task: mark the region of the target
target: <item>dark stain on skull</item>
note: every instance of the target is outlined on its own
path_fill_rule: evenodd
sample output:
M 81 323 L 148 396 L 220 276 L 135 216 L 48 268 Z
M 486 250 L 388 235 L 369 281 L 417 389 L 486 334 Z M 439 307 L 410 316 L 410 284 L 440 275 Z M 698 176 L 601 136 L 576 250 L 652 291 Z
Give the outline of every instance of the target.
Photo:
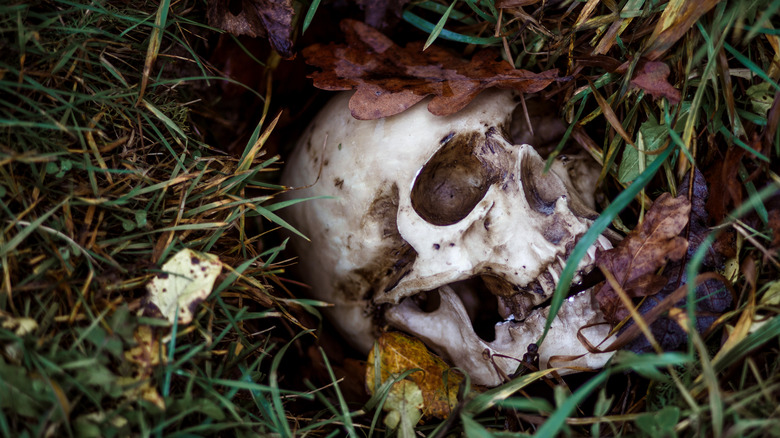
M 461 133 L 444 137 L 445 143 L 424 166 L 416 178 L 411 193 L 412 207 L 422 219 L 434 225 L 441 226 L 452 225 L 465 218 L 484 197 L 495 178 L 494 172 L 491 166 L 481 161 L 474 153 L 477 146 L 485 143 L 480 133 Z
M 367 224 L 379 224 L 382 240 L 381 245 L 377 250 L 378 257 L 364 265 L 352 271 L 337 287 L 349 300 L 368 300 L 376 293 L 382 293 L 391 289 L 405 276 L 410 272 L 418 253 L 402 238 L 397 228 L 397 215 L 399 203 L 399 192 L 397 184 L 381 184 L 381 189 L 370 206 L 363 221 L 363 227 Z
M 381 184 L 379 191 L 370 206 L 362 222 L 363 227 L 367 223 L 377 223 L 381 224 L 383 237 L 387 239 L 392 238 L 396 235 L 400 239 L 400 235 L 397 229 L 397 215 L 399 203 L 399 190 L 396 182 L 391 185 Z
M 483 149 L 484 150 L 485 148 L 494 154 L 499 153 L 503 151 L 503 146 L 497 142 L 496 138 L 500 138 L 507 139 L 506 135 L 503 134 L 501 130 L 494 126 L 492 126 L 486 131 L 485 136 L 486 140 Z
M 408 243 L 404 242 L 402 246 L 393 252 L 396 259 L 395 263 L 390 267 L 386 269 L 383 277 L 375 281 L 373 289 L 377 292 L 381 291 L 385 293 L 395 288 L 401 280 L 411 272 L 413 263 L 417 256 L 416 251 Z
M 344 180 L 341 178 L 335 178 L 334 181 L 334 186 L 341 190 L 342 189 L 343 189 Z

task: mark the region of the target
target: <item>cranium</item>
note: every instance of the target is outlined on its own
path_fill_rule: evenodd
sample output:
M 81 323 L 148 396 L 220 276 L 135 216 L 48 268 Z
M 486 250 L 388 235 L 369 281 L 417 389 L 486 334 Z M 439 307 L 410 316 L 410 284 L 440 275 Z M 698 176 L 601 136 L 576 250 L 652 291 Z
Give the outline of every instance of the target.
M 415 335 L 453 364 L 467 371 L 477 384 L 496 385 L 518 368 L 521 358 L 540 337 L 547 317 L 546 302 L 550 299 L 567 256 L 595 217 L 591 188 L 583 189 L 591 181 L 572 179 L 566 169 L 579 163 L 557 159 L 550 172 L 544 173 L 544 161 L 531 145 L 515 145 L 507 137 L 519 99 L 510 91 L 486 91 L 456 115 L 442 117 L 431 115 L 421 103 L 398 115 L 373 121 L 359 121 L 350 116 L 347 93 L 336 96 L 307 128 L 288 161 L 281 183 L 296 188 L 295 197 L 323 197 L 288 207 L 285 218 L 312 240 L 293 239 L 292 245 L 300 256 L 300 272 L 317 298 L 331 302 L 330 319 L 353 345 L 367 352 L 377 335 L 389 326 Z M 591 354 L 577 338 L 578 330 L 595 346 L 610 335 L 589 290 L 566 299 L 539 350 L 540 367 L 555 366 L 594 368 L 603 366 L 610 354 Z M 602 236 L 579 265 L 582 271 L 592 264 L 597 248 L 610 248 L 608 240 Z

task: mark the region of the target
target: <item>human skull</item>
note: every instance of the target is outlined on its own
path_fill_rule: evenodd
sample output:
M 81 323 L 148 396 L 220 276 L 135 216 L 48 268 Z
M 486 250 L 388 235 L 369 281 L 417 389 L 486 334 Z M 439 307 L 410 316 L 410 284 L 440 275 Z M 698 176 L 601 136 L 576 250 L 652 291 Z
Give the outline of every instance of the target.
M 515 145 L 506 138 L 519 100 L 512 91 L 485 91 L 464 109 L 451 116 L 433 116 L 421 103 L 398 115 L 373 121 L 354 120 L 348 108 L 349 92 L 336 96 L 308 126 L 288 161 L 281 181 L 297 198 L 318 197 L 286 208 L 283 216 L 312 241 L 295 238 L 290 242 L 300 258 L 299 267 L 303 279 L 311 286 L 314 297 L 334 304 L 328 311 L 331 321 L 352 344 L 367 353 L 380 331 L 389 327 L 412 333 L 453 364 L 468 372 L 476 384 L 496 386 L 517 369 L 523 356 L 541 336 L 548 313 L 545 303 L 550 299 L 569 253 L 594 219 L 592 188 L 576 187 L 591 183 L 583 177 L 572 180 L 567 169 L 582 167 L 576 160 L 557 160 L 549 172 L 544 173 L 544 162 L 531 145 Z M 538 352 L 540 367 L 599 368 L 611 357 L 608 353 L 593 354 L 577 339 L 578 331 L 596 346 L 610 336 L 590 290 L 566 299 Z M 591 266 L 597 249 L 612 247 L 603 236 L 589 250 L 579 267 L 582 272 Z M 483 327 L 478 335 L 474 323 Z

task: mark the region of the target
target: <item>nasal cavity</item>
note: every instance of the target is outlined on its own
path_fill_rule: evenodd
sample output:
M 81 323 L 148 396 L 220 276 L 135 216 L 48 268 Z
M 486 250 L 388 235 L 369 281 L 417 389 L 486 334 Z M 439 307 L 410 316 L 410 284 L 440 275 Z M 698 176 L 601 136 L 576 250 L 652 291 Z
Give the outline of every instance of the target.
M 427 222 L 439 226 L 452 225 L 464 219 L 484 197 L 491 183 L 491 172 L 489 167 L 473 155 L 481 135 L 474 133 L 472 134 L 450 134 L 442 139 L 442 146 L 425 165 L 416 178 L 411 193 L 412 206 L 418 215 Z

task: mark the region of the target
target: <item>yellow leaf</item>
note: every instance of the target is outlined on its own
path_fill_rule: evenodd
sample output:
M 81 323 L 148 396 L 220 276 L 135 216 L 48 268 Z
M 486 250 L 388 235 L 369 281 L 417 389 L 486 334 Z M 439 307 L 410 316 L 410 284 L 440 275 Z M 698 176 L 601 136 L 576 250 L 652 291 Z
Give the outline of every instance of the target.
M 458 401 L 457 396 L 460 385 L 463 380 L 462 374 L 452 369 L 441 359 L 428 351 L 421 341 L 397 332 L 389 332 L 383 334 L 377 341 L 378 345 L 379 357 L 375 359 L 373 350 L 369 355 L 366 373 L 366 382 L 370 393 L 374 393 L 375 373 L 375 364 L 379 364 L 379 376 L 382 383 L 405 371 L 417 368 L 421 369 L 414 372 L 407 377 L 407 381 L 413 382 L 421 391 L 423 404 L 422 413 L 424 417 L 447 418 L 454 408 Z M 406 383 L 397 382 L 391 392 L 401 383 L 404 391 L 412 391 Z
M 124 353 L 125 358 L 130 362 L 140 366 L 142 368 L 150 368 L 165 362 L 165 357 L 160 357 L 160 353 L 166 355 L 166 345 L 163 344 L 161 349 L 158 341 L 153 338 L 152 329 L 148 326 L 139 326 L 134 333 L 134 339 L 138 345 Z

